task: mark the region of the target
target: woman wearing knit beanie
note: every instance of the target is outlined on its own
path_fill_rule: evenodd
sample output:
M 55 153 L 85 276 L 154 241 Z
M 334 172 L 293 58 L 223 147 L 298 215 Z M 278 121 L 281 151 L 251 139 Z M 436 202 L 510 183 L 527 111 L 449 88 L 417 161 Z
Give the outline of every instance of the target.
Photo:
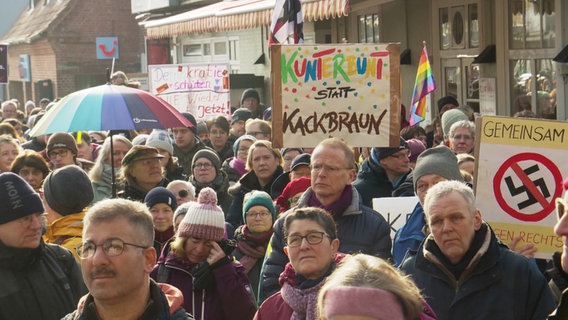
M 266 192 L 255 190 L 245 195 L 245 201 L 243 207 L 243 219 L 246 224 L 239 227 L 235 232 L 235 238 L 237 247 L 233 253 L 235 257 L 246 269 L 249 281 L 255 297 L 258 297 L 258 292 L 259 282 L 263 261 L 270 238 L 273 232 L 273 224 L 276 219 L 276 211 L 271 198 Z
M 199 194 L 197 202 L 190 205 L 180 225 L 175 237 L 166 244 L 158 261 L 151 274 L 152 278 L 158 282 L 171 284 L 182 291 L 184 298 L 183 308 L 192 314 L 196 320 L 213 319 L 221 320 L 226 319 L 249 320 L 253 317 L 255 309 L 244 267 L 229 256 L 234 247 L 228 240 L 224 239 L 224 217 L 223 212 L 217 204 L 217 197 L 214 190 L 210 188 L 204 188 Z
M 216 192 L 219 204 L 225 214 L 227 213 L 232 201 L 232 197 L 228 194 L 229 180 L 227 175 L 221 168 L 221 161 L 217 154 L 212 150 L 207 148 L 198 151 L 193 158 L 191 169 L 191 176 L 189 177 L 189 181 L 195 188 L 196 194 L 199 194 L 202 189 L 208 187 L 212 188 Z
M 157 148 L 160 154 L 165 158 L 160 159 L 160 163 L 163 168 L 165 177 L 168 181 L 179 180 L 186 180 L 187 176 L 183 172 L 183 168 L 179 165 L 177 157 L 173 157 L 173 145 L 169 135 L 167 131 L 165 130 L 154 129 L 148 136 L 145 142 L 146 146 Z
M 317 296 L 326 279 L 335 268 L 336 264 L 340 262 L 344 256 L 338 253 L 339 241 L 335 222 L 329 213 L 321 208 L 307 207 L 294 209 L 284 217 L 283 232 L 287 244 L 284 250 L 290 261 L 286 266 L 279 279 L 281 290 L 268 298 L 263 302 L 256 314 L 254 319 L 286 320 L 293 319 L 300 319 L 313 320 L 318 319 L 316 314 Z
M 144 200 L 144 201 L 152 216 L 154 227 L 154 247 L 157 253 L 161 253 L 161 249 L 166 242 L 174 236 L 173 218 L 174 212 L 177 208 L 176 196 L 169 190 L 163 187 L 156 187 L 149 191 Z
M 410 278 L 405 277 L 396 269 L 386 261 L 374 256 L 363 254 L 358 254 L 351 256 L 347 256 L 327 279 L 325 284 L 318 293 L 318 311 L 319 319 L 333 320 L 338 319 L 380 319 L 403 320 L 408 319 L 433 320 L 438 318 L 422 297 L 420 291 Z
M 237 138 L 233 145 L 233 149 L 234 157 L 229 158 L 224 161 L 222 165 L 222 169 L 227 173 L 229 180 L 230 186 L 234 185 L 243 175 L 250 171 L 246 168 L 246 163 L 248 155 L 248 151 L 250 147 L 256 140 L 256 138 L 250 135 L 242 135 L 241 137 Z

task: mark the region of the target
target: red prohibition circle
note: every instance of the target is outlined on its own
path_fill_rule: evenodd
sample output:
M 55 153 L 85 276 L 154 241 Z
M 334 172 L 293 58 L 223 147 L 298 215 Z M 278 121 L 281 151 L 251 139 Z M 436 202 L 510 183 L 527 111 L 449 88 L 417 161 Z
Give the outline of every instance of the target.
M 561 196 L 562 192 L 561 188 L 557 187 L 562 184 L 562 175 L 557 166 L 549 159 L 539 154 L 533 153 L 522 153 L 513 156 L 504 162 L 497 171 L 493 179 L 493 189 L 495 193 L 496 200 L 501 208 L 507 213 L 518 220 L 534 222 L 543 220 L 545 218 L 554 211 L 555 207 L 554 199 Z M 514 164 L 525 160 L 532 160 L 543 164 L 552 174 L 554 178 L 554 185 L 555 189 L 551 201 L 539 211 L 533 214 L 528 215 L 518 211 L 511 207 L 504 199 L 501 189 L 501 182 L 506 171 Z

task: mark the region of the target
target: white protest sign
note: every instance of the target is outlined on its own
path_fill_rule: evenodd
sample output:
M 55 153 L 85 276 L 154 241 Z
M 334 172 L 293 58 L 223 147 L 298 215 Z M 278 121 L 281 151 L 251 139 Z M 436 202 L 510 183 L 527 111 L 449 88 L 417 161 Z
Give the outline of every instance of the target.
M 381 214 L 390 225 L 391 233 L 391 240 L 393 239 L 396 232 L 399 229 L 404 225 L 410 216 L 416 205 L 419 201 L 417 196 L 410 197 L 392 197 L 374 198 L 372 203 L 373 205 L 373 209 Z
M 207 119 L 220 115 L 228 117 L 230 113 L 229 65 L 221 63 L 212 63 L 210 64 L 198 64 L 152 65 L 148 66 L 149 81 L 150 93 L 158 96 L 171 104 L 181 112 L 189 112 L 194 115 L 196 119 L 200 120 Z

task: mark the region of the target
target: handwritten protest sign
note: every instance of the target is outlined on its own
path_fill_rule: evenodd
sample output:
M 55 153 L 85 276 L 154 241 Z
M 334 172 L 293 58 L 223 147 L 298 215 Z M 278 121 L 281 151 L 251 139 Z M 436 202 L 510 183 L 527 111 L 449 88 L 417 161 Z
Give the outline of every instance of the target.
M 568 123 L 557 121 L 517 118 L 482 116 L 476 123 L 476 140 L 477 177 L 475 183 L 477 206 L 482 211 L 482 216 L 491 226 L 497 236 L 505 243 L 510 243 L 515 236 L 522 236 L 522 244 L 531 243 L 538 247 L 537 258 L 550 258 L 552 253 L 562 249 L 562 239 L 554 234 L 553 227 L 556 221 L 554 200 L 562 195 L 562 180 L 568 173 L 568 164 L 566 157 L 568 134 Z
M 272 114 L 273 128 L 273 145 L 280 147 L 314 147 L 322 140 L 329 137 L 337 137 L 343 139 L 352 147 L 394 146 L 399 144 L 400 116 L 400 44 L 348 44 L 318 45 L 271 45 L 272 67 L 273 110 Z
M 229 68 L 229 64 L 181 64 L 177 65 L 152 65 L 148 66 L 149 72 L 149 81 L 150 93 L 158 96 L 165 100 L 177 108 L 181 112 L 190 112 L 198 119 L 206 119 L 221 115 L 226 116 L 230 116 Z
M 391 236 L 391 240 L 393 240 L 395 234 L 398 229 L 402 228 L 412 213 L 419 201 L 418 196 L 413 196 L 411 197 L 392 197 L 374 198 L 372 203 L 373 205 L 373 209 L 381 214 L 389 224 L 391 230 L 390 234 Z

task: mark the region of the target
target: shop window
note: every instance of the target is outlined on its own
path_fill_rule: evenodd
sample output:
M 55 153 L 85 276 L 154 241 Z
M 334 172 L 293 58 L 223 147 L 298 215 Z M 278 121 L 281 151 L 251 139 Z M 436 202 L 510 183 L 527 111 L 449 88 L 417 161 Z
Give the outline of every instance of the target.
M 531 115 L 539 118 L 556 119 L 556 84 L 554 80 L 556 76 L 553 65 L 552 59 L 520 59 L 518 60 L 511 60 L 510 64 L 512 89 L 511 87 L 512 102 L 511 115 Z M 533 113 L 527 112 L 522 112 L 529 109 Z
M 359 43 L 379 43 L 379 18 L 378 14 L 368 14 L 366 15 L 358 15 L 358 27 Z
M 555 0 L 509 0 L 509 8 L 510 18 L 509 22 L 510 46 L 512 49 L 543 48 L 554 48 L 556 44 L 555 19 Z

